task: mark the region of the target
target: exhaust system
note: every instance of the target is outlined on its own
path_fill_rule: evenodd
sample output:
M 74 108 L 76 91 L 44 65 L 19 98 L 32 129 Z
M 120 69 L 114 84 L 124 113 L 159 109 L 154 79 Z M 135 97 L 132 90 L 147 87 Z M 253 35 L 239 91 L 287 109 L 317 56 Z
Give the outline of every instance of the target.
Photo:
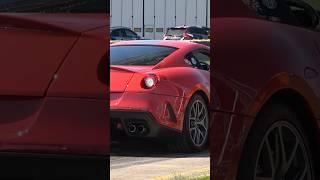
M 127 127 L 128 127 L 128 132 L 133 135 L 133 134 L 137 134 L 135 135 L 139 134 L 142 135 L 146 133 L 147 131 L 147 127 L 143 124 L 130 123 Z
M 128 131 L 131 133 L 135 133 L 137 129 L 135 125 L 131 124 L 128 126 Z
M 143 125 L 139 125 L 137 128 L 138 133 L 143 134 L 146 130 L 145 126 Z

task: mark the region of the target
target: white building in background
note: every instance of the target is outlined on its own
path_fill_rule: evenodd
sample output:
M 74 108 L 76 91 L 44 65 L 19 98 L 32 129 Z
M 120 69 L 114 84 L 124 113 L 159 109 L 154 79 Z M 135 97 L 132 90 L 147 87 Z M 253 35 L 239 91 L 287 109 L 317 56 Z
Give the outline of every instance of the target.
M 210 27 L 210 0 L 110 0 L 111 27 L 119 26 L 123 26 L 128 27 L 135 31 L 139 35 L 148 39 L 162 39 L 164 33 L 168 27 L 172 27 L 184 25 L 193 26 L 201 26 Z

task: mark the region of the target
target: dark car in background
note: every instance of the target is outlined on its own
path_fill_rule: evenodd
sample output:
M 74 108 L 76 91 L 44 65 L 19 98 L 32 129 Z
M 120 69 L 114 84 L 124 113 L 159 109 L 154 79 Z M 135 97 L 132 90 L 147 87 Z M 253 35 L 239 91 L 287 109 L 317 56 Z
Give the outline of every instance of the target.
M 113 40 L 139 40 L 142 38 L 134 32 L 129 28 L 125 27 L 111 27 L 110 30 L 110 39 Z
M 179 26 L 175 27 L 172 27 L 167 29 L 167 31 L 164 35 L 163 41 L 164 40 L 183 40 L 202 39 L 207 39 L 209 38 L 208 31 L 206 28 L 194 26 Z
M 210 28 L 208 27 L 202 27 L 203 30 L 205 30 L 208 36 L 208 39 L 210 39 Z

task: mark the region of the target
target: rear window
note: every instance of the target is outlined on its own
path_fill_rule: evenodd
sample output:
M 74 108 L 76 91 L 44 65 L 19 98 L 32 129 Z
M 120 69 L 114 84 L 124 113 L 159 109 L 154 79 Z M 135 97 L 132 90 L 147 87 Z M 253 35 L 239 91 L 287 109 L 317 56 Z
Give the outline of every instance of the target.
M 193 27 L 189 28 L 189 33 L 200 34 L 207 35 L 207 33 L 204 29 L 196 27 Z
M 166 34 L 168 36 L 183 36 L 183 32 L 184 34 L 186 32 L 186 28 L 169 28 Z
M 113 46 L 111 47 L 110 56 L 110 64 L 113 65 L 127 65 L 146 66 L 155 65 L 162 61 L 165 58 L 175 51 L 176 49 L 171 47 L 157 46 L 149 45 L 151 46 L 145 45 L 127 45 L 123 46 Z

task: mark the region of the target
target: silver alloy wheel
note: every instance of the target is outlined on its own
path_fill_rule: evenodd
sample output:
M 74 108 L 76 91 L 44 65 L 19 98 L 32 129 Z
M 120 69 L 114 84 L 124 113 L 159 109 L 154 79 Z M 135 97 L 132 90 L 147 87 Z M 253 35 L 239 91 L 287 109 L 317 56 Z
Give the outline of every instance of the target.
M 208 111 L 205 103 L 199 100 L 195 100 L 197 101 L 194 101 L 191 107 L 189 118 L 189 130 L 190 136 L 194 145 L 199 147 L 203 146 L 206 141 L 208 134 Z
M 312 180 L 312 167 L 310 159 L 308 156 L 307 150 L 302 137 L 298 131 L 294 126 L 289 123 L 285 121 L 277 122 L 271 126 L 265 135 L 262 142 L 259 147 L 258 156 L 255 168 L 254 176 L 254 180 Z

